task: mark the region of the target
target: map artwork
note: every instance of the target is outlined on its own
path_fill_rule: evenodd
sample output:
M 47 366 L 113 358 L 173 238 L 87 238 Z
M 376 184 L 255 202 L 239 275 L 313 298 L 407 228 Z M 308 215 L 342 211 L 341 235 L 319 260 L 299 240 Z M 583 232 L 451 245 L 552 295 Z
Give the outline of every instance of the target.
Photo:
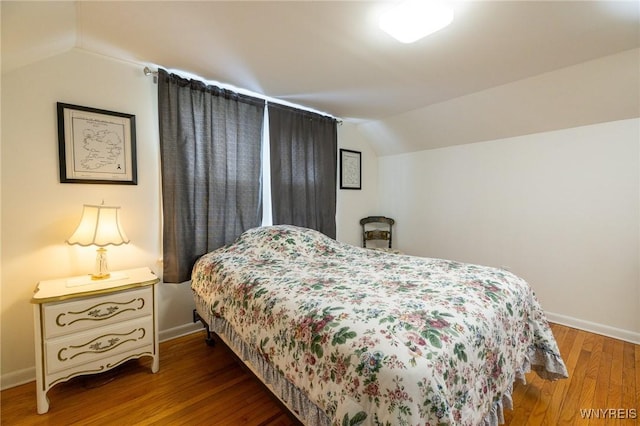
M 73 151 L 74 169 L 78 172 L 106 173 L 113 175 L 126 173 L 125 166 L 125 146 L 124 142 L 125 130 L 123 123 L 116 121 L 112 122 L 83 116 L 75 116 L 72 121 L 74 146 Z

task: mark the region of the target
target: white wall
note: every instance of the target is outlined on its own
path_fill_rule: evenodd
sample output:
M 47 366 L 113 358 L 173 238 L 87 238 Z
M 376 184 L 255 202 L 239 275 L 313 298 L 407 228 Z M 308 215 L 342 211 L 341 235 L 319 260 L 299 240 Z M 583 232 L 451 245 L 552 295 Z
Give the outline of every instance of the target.
M 160 238 L 159 157 L 156 87 L 150 78 L 144 76 L 140 66 L 114 60 L 79 50 L 69 52 L 2 74 L 2 270 L 1 293 L 2 361 L 2 387 L 34 379 L 33 321 L 30 300 L 37 281 L 92 272 L 96 249 L 68 245 L 64 243 L 76 226 L 84 203 L 101 203 L 121 206 L 123 227 L 131 240 L 130 245 L 108 248 L 110 268 L 115 270 L 148 265 L 155 273 L 162 273 L 158 260 L 161 256 Z M 115 185 L 60 184 L 58 174 L 58 147 L 56 113 L 56 101 L 135 114 L 137 128 L 138 186 Z M 188 285 L 162 284 L 159 289 L 161 338 L 180 332 L 190 325 L 193 302 Z
M 386 213 L 379 210 L 378 193 L 378 165 L 377 156 L 368 143 L 358 131 L 355 124 L 345 122 L 338 127 L 339 148 L 352 150 L 361 152 L 362 164 L 361 190 L 340 189 L 340 171 L 338 171 L 337 194 L 337 240 L 355 245 L 360 247 L 362 235 L 359 220 L 364 217 L 371 215 L 383 215 Z
M 551 319 L 594 331 L 640 342 L 640 119 L 631 119 L 499 140 L 383 157 L 379 158 L 379 175 L 381 208 L 397 219 L 396 241 L 399 248 L 411 254 L 507 267 L 530 282 Z

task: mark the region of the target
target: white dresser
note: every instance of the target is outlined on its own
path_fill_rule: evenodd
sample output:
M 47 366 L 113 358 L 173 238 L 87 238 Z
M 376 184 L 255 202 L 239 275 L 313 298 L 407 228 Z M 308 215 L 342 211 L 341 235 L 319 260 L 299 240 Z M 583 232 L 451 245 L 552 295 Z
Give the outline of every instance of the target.
M 37 397 L 37 410 L 40 415 L 48 411 L 49 403 L 46 393 L 55 385 L 76 376 L 104 372 L 131 359 L 149 356 L 153 359 L 151 369 L 153 373 L 158 372 L 159 364 L 156 285 L 160 280 L 147 268 L 111 272 L 111 278 L 92 282 L 88 276 L 66 278 L 39 282 L 31 301 L 34 305 Z

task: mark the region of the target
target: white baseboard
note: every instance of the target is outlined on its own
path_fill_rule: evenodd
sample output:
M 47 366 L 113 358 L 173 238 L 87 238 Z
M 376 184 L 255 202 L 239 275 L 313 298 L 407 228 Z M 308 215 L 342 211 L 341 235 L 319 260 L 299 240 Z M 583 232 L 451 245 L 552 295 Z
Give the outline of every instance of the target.
M 35 381 L 35 366 L 31 367 L 14 372 L 3 374 L 0 378 L 0 390 L 4 390 L 13 387 L 17 386 L 34 381 Z
M 640 333 L 613 327 L 567 316 L 550 312 L 545 312 L 547 319 L 551 322 L 586 331 L 614 338 L 636 344 L 640 344 Z
M 198 322 L 199 323 L 188 323 L 180 326 L 165 330 L 161 330 L 159 333 L 159 341 L 162 342 L 170 340 L 186 335 L 196 332 L 201 331 L 203 327 L 202 323 Z

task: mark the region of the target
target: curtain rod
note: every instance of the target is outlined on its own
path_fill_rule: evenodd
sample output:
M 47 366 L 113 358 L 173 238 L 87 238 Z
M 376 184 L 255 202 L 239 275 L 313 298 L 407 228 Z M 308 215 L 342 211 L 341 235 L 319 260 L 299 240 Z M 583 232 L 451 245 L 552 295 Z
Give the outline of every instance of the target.
M 153 71 L 147 66 L 145 66 L 143 70 L 145 76 L 153 76 L 154 82 L 155 83 L 157 83 L 158 72 L 157 71 Z
M 158 75 L 158 71 L 153 71 L 146 65 L 143 70 L 145 76 L 153 76 L 153 81 L 157 84 Z M 336 120 L 339 125 L 343 125 L 343 120 L 333 116 L 333 115 L 312 110 L 301 106 L 303 110 L 304 109 L 309 111 L 318 113 L 322 115 L 328 116 Z M 268 102 L 272 102 L 287 106 L 291 106 L 286 103 L 274 101 L 274 98 L 266 98 L 257 94 L 255 94 L 264 99 Z

